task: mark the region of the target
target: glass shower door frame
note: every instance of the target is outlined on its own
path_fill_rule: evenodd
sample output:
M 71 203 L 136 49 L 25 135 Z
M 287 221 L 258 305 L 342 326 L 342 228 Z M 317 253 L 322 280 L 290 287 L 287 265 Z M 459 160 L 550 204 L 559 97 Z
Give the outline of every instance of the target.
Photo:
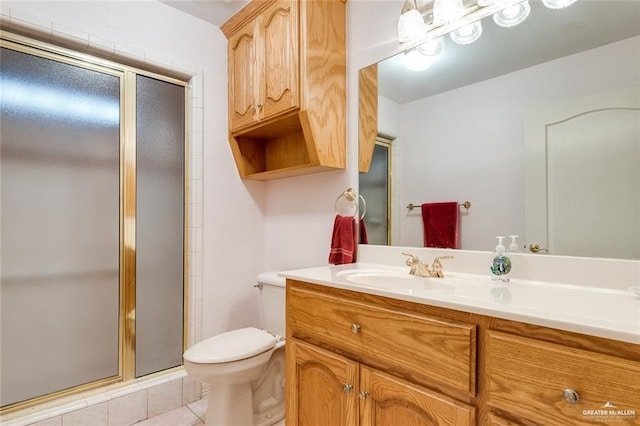
M 120 78 L 120 100 L 119 195 L 119 325 L 118 374 L 24 401 L 4 406 L 0 410 L 0 414 L 4 414 L 73 394 L 120 382 L 135 380 L 135 354 L 136 274 L 136 75 L 143 75 L 185 87 L 184 109 L 185 117 L 183 191 L 184 195 L 183 214 L 183 338 L 182 346 L 184 351 L 187 343 L 188 293 L 188 230 L 189 180 L 188 150 L 189 118 L 189 88 L 185 81 L 126 66 L 2 31 L 0 31 L 0 47 L 6 48 L 114 76 Z

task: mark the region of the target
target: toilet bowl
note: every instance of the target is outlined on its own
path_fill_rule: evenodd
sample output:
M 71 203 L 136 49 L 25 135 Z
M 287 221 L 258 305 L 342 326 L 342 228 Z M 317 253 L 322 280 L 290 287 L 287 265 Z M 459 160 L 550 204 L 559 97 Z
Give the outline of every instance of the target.
M 273 273 L 263 273 L 258 276 L 258 285 L 265 330 L 249 327 L 223 333 L 202 341 L 189 348 L 183 355 L 185 369 L 191 378 L 209 384 L 209 389 L 206 418 L 206 425 L 235 426 L 267 426 L 275 424 L 284 417 L 284 376 L 285 372 L 284 341 L 285 295 L 284 279 Z

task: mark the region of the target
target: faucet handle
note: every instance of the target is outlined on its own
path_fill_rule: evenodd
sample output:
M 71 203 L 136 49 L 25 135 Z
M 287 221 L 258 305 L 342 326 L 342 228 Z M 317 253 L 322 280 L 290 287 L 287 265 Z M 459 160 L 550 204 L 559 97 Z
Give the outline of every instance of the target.
M 448 255 L 446 256 L 438 256 L 433 260 L 432 265 L 433 274 L 438 277 L 443 278 L 444 278 L 443 267 L 441 261 L 442 260 L 449 259 L 453 259 L 454 257 L 455 256 Z
M 406 261 L 406 265 L 409 266 L 413 266 L 417 263 L 420 262 L 419 258 L 413 254 L 404 252 L 402 252 L 403 255 L 408 256 L 408 259 Z

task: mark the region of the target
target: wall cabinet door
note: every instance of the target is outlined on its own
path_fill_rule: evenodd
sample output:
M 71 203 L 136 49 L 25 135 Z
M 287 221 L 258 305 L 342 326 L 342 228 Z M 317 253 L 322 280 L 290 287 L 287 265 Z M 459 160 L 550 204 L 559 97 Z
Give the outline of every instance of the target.
M 361 426 L 460 426 L 468 426 L 475 425 L 475 409 L 445 396 L 431 392 L 421 387 L 365 366 L 360 366 L 360 393 L 361 397 L 360 410 Z
M 254 19 L 246 24 L 231 37 L 228 44 L 229 68 L 229 97 L 231 117 L 230 126 L 232 131 L 288 111 L 298 105 L 298 78 L 297 3 L 290 0 L 275 2 Z
M 287 360 L 287 424 L 302 426 L 325 426 L 330 425 L 357 426 L 358 364 L 348 359 L 294 339 L 288 339 L 286 348 Z
M 261 40 L 259 47 L 259 52 L 261 72 L 258 73 L 258 92 L 259 100 L 257 106 L 260 120 L 264 120 L 298 106 L 298 57 L 297 2 L 289 1 L 278 1 L 263 12 L 259 20 Z
M 256 120 L 257 116 L 256 100 L 258 96 L 255 81 L 258 71 L 256 51 L 257 36 L 255 22 L 252 21 L 244 26 L 228 40 L 229 98 L 230 128 L 235 129 L 251 124 Z

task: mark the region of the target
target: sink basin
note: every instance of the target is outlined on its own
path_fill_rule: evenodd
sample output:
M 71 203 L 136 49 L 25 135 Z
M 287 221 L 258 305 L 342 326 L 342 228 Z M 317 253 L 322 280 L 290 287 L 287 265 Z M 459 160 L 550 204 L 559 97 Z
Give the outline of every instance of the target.
M 380 270 L 356 270 L 341 271 L 336 275 L 350 283 L 367 287 L 393 290 L 407 293 L 411 293 L 423 291 L 449 291 L 455 288 L 453 285 L 445 283 L 441 278 L 422 277 L 411 275 L 407 272 Z

